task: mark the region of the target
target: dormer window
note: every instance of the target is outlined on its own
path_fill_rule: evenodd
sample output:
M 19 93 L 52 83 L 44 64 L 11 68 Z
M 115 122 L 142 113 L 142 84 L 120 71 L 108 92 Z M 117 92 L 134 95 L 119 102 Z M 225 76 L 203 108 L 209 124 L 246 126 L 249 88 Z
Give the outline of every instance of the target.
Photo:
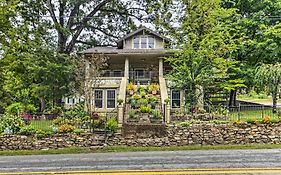
M 135 36 L 133 39 L 133 48 L 136 49 L 154 49 L 155 47 L 155 38 L 152 36 L 141 35 L 139 36 Z

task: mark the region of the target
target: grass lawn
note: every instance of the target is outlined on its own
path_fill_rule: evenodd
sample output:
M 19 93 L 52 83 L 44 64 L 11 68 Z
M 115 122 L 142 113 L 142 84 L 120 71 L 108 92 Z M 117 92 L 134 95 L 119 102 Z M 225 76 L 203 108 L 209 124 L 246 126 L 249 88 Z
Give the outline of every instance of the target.
M 230 112 L 230 117 L 231 121 L 235 121 L 239 119 L 240 118 L 240 120 L 245 121 L 250 118 L 262 119 L 263 118 L 267 116 L 269 116 L 273 118 L 278 118 L 278 114 L 274 113 L 273 113 L 271 109 L 263 109 L 265 110 L 259 109 L 254 110 L 256 109 L 253 110 L 241 111 L 240 112 L 240 117 L 239 116 L 239 112 Z
M 78 147 L 65 148 L 61 149 L 39 150 L 22 150 L 10 151 L 12 150 L 6 151 L 0 151 L 0 156 L 6 156 L 27 155 L 37 155 L 58 154 L 71 154 L 92 153 L 97 153 L 118 152 L 130 152 L 151 151 L 170 151 L 191 150 L 224 150 L 229 149 L 227 150 L 240 149 L 277 149 L 281 148 L 281 144 L 250 144 L 246 145 L 209 145 L 205 146 L 199 145 L 186 146 L 182 146 L 174 147 L 176 146 L 168 147 L 139 147 L 117 146 L 113 146 L 107 147 L 100 149 L 93 149 Z
M 252 102 L 257 103 L 261 103 L 272 104 L 272 97 L 270 96 L 264 97 L 262 98 L 252 97 L 245 95 L 238 95 L 237 98 L 237 100 Z M 281 103 L 281 99 L 278 99 L 278 104 Z
M 31 126 L 32 126 L 37 130 L 50 131 L 52 130 L 51 126 L 52 124 L 52 120 L 32 120 L 31 122 Z

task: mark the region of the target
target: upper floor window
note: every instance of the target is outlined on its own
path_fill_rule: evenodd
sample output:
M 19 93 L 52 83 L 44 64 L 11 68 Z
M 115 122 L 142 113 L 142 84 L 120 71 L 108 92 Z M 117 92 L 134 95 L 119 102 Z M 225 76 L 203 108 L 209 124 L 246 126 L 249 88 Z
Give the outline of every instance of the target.
M 137 36 L 133 38 L 133 48 L 136 49 L 151 49 L 155 48 L 155 38 L 151 36 L 139 35 L 141 36 Z
M 133 45 L 134 43 L 134 48 L 139 48 L 140 44 L 139 41 L 140 43 L 139 37 L 134 37 L 133 43 L 134 41 Z

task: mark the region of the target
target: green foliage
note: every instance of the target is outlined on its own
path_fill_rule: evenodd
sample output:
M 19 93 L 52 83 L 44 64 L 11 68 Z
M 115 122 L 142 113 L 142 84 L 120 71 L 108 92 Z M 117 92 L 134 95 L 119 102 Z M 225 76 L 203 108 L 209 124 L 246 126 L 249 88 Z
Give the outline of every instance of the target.
M 148 104 L 148 100 L 146 99 L 142 99 L 144 98 L 140 99 L 136 102 L 141 106 L 147 106 Z
M 151 111 L 151 107 L 150 106 L 146 106 L 142 105 L 141 107 L 140 105 L 140 112 L 143 113 L 150 113 Z
M 246 123 L 251 124 L 255 124 L 259 123 L 259 120 L 257 118 L 253 117 L 249 118 L 247 118 Z
M 219 124 L 217 125 L 222 124 L 229 124 L 230 122 L 231 121 L 221 120 L 212 120 L 211 122 L 215 124 Z
M 22 112 L 24 112 L 24 105 L 23 107 L 22 103 L 14 103 L 10 105 L 6 108 L 6 113 L 11 114 L 18 114 Z
M 139 94 L 134 94 L 133 96 L 134 100 L 138 100 L 142 98 L 141 97 Z
M 6 114 L 0 117 L 1 120 L 0 121 L 0 133 L 4 132 L 5 129 L 9 129 L 10 130 L 14 133 L 15 133 L 19 132 L 21 128 L 25 126 L 25 124 L 24 120 L 20 117 L 7 114 Z
M 270 118 L 270 123 L 279 123 L 280 121 L 280 119 L 278 118 Z
M 42 139 L 48 137 L 50 135 L 52 135 L 52 132 L 45 131 L 41 130 L 37 130 L 35 134 L 35 135 L 37 139 Z
M 183 127 L 189 127 L 190 125 L 190 123 L 188 122 L 182 122 L 179 124 Z
M 152 115 L 154 119 L 162 119 L 161 111 L 156 109 L 155 110 L 151 110 Z
M 132 109 L 129 109 L 128 111 L 128 115 L 130 119 L 134 119 L 137 118 L 137 114 L 136 110 Z
M 105 129 L 111 131 L 111 132 L 115 132 L 116 131 L 118 127 L 118 123 L 115 117 L 112 117 L 108 119 L 105 125 Z
M 80 129 L 76 129 L 72 131 L 74 132 L 72 133 L 78 134 L 76 135 L 80 135 L 82 132 L 82 130 Z
M 262 86 L 267 88 L 268 89 L 271 94 L 272 92 L 273 106 L 274 110 L 276 109 L 277 101 L 277 95 L 280 89 L 281 77 L 281 64 L 279 63 L 275 63 L 277 64 L 264 64 L 258 67 L 256 71 L 256 82 Z
M 36 129 L 32 126 L 25 126 L 21 128 L 19 132 L 20 135 L 26 135 L 26 136 L 35 134 L 36 133 Z

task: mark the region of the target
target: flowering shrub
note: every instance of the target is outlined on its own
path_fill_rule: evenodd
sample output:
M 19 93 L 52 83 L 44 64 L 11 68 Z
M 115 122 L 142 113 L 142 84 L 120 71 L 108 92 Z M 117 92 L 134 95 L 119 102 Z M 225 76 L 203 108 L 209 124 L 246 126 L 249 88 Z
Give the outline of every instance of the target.
M 29 122 L 33 119 L 32 115 L 25 112 L 23 112 L 18 115 L 23 118 L 23 120 L 27 123 L 25 124 L 31 123 Z
M 66 124 L 62 124 L 64 125 L 59 126 L 58 131 L 60 133 L 66 133 L 73 132 L 75 128 L 73 125 Z
M 16 133 L 20 131 L 21 128 L 25 126 L 25 122 L 24 122 L 23 118 L 20 117 L 7 114 L 3 115 L 0 119 L 0 133 L 4 132 L 4 130 L 8 130 L 7 129 L 12 131 L 12 133 Z

